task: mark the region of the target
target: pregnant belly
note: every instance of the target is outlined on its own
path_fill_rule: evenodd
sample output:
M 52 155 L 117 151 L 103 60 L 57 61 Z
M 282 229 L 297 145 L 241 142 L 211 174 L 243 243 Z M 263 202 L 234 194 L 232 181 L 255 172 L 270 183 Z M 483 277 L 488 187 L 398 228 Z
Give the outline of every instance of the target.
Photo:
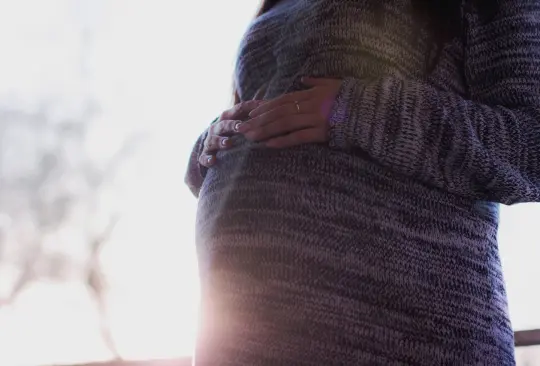
M 453 257 L 483 257 L 486 252 L 486 242 L 496 227 L 496 222 L 480 215 L 474 203 L 428 187 L 391 173 L 365 158 L 331 150 L 321 146 L 312 145 L 288 150 L 236 149 L 219 158 L 219 167 L 210 169 L 201 190 L 197 220 L 197 246 L 209 261 L 201 261 L 202 271 L 207 264 L 210 274 L 221 258 L 226 258 L 226 264 L 237 270 L 253 271 L 254 279 L 266 264 L 273 271 L 282 267 L 297 271 L 324 257 L 346 262 L 357 267 L 376 264 L 379 269 L 395 267 L 392 258 L 401 261 L 408 258 L 410 263 L 421 265 L 425 252 L 438 248 L 444 259 L 445 253 Z
M 393 173 L 364 156 L 335 151 L 319 145 L 308 145 L 292 149 L 253 149 L 241 148 L 229 151 L 219 157 L 218 166 L 209 170 L 200 193 L 198 216 L 198 230 L 201 239 L 232 232 L 294 235 L 312 233 L 324 237 L 329 234 L 318 231 L 323 230 L 339 231 L 341 236 L 350 232 L 376 238 L 388 231 L 396 231 L 398 226 L 405 230 L 426 229 L 425 222 L 446 226 L 460 221 L 461 229 L 474 228 L 475 232 L 488 230 L 498 219 L 476 202 L 434 189 L 408 178 Z
M 309 334 L 312 347 L 322 346 L 357 352 L 367 346 L 392 347 L 391 340 L 405 338 L 410 330 L 422 327 L 417 318 L 435 320 L 436 314 L 429 318 L 430 299 L 437 297 L 439 307 L 451 309 L 456 298 L 472 305 L 471 290 L 466 281 L 456 283 L 455 278 L 469 278 L 476 283 L 474 291 L 489 297 L 490 286 L 485 277 L 488 223 L 478 220 L 470 203 L 394 175 L 366 159 L 312 145 L 290 150 L 234 150 L 220 157 L 219 166 L 210 170 L 201 191 L 197 223 L 197 241 L 202 294 L 203 315 L 202 346 L 223 354 L 240 351 L 237 344 L 250 342 L 250 351 L 261 354 L 281 355 L 289 350 L 305 348 L 304 338 Z M 318 361 L 327 359 L 324 348 L 310 349 L 309 354 Z M 437 288 L 425 284 L 436 279 Z M 448 304 L 442 294 L 448 291 Z
M 321 146 L 312 145 L 300 148 L 284 150 L 254 149 L 238 149 L 219 156 L 219 166 L 210 170 L 201 189 L 198 216 L 198 231 L 204 247 L 206 239 L 229 234 L 285 236 L 291 239 L 300 235 L 299 241 L 310 240 L 309 235 L 323 238 L 338 230 L 343 236 L 350 232 L 372 232 L 373 224 L 381 219 L 379 208 L 393 198 L 388 197 L 389 179 L 382 176 L 377 177 L 370 170 L 374 165 L 365 160 L 333 151 Z M 323 226 L 326 231 L 321 233 Z

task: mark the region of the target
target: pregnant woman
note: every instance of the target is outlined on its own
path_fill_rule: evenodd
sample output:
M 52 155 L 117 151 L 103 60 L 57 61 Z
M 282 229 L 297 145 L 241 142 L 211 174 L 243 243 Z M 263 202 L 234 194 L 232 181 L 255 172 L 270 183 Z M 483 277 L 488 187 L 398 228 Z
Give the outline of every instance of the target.
M 201 319 L 194 364 L 198 365 L 514 365 L 513 337 L 497 244 L 498 204 L 540 201 L 540 0 L 283 0 L 265 1 L 241 42 L 235 71 L 236 106 L 222 114 L 200 138 L 192 153 L 186 181 L 198 199 L 197 240 L 201 286 Z

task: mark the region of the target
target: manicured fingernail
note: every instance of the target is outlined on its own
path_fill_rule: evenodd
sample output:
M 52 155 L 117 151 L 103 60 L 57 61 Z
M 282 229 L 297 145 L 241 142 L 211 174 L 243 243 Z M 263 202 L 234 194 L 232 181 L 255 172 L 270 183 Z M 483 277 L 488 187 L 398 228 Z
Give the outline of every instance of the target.
M 221 146 L 225 147 L 229 147 L 231 144 L 231 140 L 229 138 L 225 137 L 226 138 L 222 138 L 220 141 Z
M 207 162 L 210 166 L 211 165 L 214 163 L 214 156 L 210 156 L 207 158 Z
M 249 123 L 247 123 L 243 122 L 245 123 L 240 123 L 237 128 L 237 132 L 244 133 L 249 130 Z
M 233 127 L 233 129 L 235 132 L 239 132 L 239 129 L 243 123 L 241 122 L 236 122 Z

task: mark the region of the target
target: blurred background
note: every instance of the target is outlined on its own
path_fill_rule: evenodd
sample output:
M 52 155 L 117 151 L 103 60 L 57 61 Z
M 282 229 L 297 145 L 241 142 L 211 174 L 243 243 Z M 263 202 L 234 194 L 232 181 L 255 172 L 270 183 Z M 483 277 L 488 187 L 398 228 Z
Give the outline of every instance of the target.
M 198 135 L 231 101 L 232 72 L 238 44 L 259 3 L 253 0 L 203 1 L 151 0 L 0 0 L 0 366 L 70 365 L 111 360 L 154 360 L 190 357 L 193 345 L 197 312 L 198 286 L 193 230 L 196 201 L 183 183 L 187 158 Z M 540 329 L 540 299 L 537 282 L 540 278 L 540 205 L 528 204 L 502 208 L 500 243 L 510 302 L 511 317 L 516 330 Z M 534 346 L 518 349 L 519 365 L 540 365 L 540 355 Z

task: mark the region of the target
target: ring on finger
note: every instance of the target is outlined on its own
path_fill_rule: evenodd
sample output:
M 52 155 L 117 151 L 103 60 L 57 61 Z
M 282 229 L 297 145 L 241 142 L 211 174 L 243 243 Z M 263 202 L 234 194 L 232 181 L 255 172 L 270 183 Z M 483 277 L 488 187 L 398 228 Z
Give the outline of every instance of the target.
M 298 101 L 294 101 L 294 103 L 296 107 L 297 112 L 296 113 L 300 114 L 301 112 L 300 107 L 300 103 Z

